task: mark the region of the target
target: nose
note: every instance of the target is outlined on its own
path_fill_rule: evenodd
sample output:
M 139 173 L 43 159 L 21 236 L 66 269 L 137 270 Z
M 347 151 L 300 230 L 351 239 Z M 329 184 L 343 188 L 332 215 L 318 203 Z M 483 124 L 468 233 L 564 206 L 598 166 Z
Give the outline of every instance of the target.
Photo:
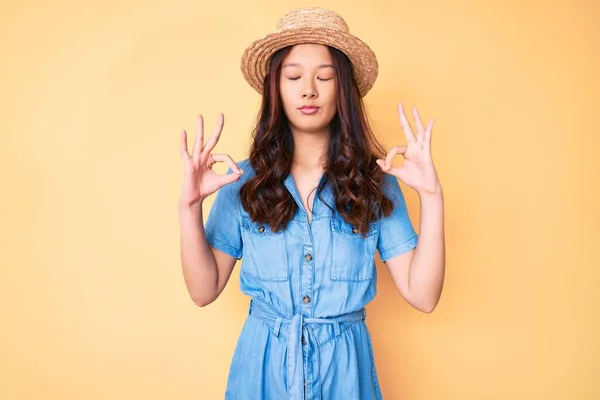
M 302 97 L 305 99 L 311 99 L 317 97 L 317 92 L 313 84 L 311 82 L 304 87 L 302 94 Z

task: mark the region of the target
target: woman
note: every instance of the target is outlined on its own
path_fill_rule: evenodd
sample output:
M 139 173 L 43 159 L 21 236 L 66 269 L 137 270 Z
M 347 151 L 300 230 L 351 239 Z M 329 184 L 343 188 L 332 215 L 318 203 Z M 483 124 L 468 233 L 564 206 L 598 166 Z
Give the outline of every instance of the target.
M 226 399 L 382 399 L 363 307 L 375 297 L 377 273 L 374 261 L 376 249 L 386 263 L 400 292 L 414 308 L 431 313 L 440 298 L 444 273 L 443 193 L 430 154 L 432 121 L 425 127 L 413 108 L 417 135 L 413 134 L 401 104 L 398 111 L 408 146 L 395 146 L 386 154 L 369 129 L 361 98 L 373 87 L 377 74 L 377 60 L 368 46 L 350 34 L 341 16 L 322 8 L 302 8 L 284 15 L 276 31 L 254 42 L 242 56 L 242 71 L 249 84 L 262 94 L 262 104 L 249 158 L 237 164 L 226 154 L 210 154 L 222 132 L 223 116 L 205 145 L 201 115 L 191 156 L 187 149 L 187 134 L 182 132 L 181 150 L 186 172 L 180 200 L 181 252 L 184 278 L 191 297 L 200 307 L 212 303 L 224 289 L 237 259 L 243 259 L 240 274 L 241 290 L 251 297 L 249 313 L 240 335 L 232 361 L 226 392 Z M 421 201 L 419 241 L 410 221 L 397 177 L 418 192 Z M 201 202 L 218 190 L 216 198 L 204 226 Z M 211 169 L 215 162 L 226 162 L 230 168 L 225 176 L 216 175 Z M 402 167 L 391 166 L 396 153 L 405 156 Z

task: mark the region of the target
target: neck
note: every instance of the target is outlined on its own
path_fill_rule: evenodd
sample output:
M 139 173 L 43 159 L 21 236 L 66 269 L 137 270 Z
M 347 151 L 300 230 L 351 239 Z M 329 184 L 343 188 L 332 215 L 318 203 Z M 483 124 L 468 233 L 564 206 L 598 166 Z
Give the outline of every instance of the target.
M 324 168 L 324 162 L 323 157 L 328 147 L 330 133 L 328 130 L 318 133 L 307 133 L 295 131 L 292 131 L 294 139 L 294 153 L 293 168 L 299 168 L 303 170 L 315 171 L 317 170 L 322 171 Z

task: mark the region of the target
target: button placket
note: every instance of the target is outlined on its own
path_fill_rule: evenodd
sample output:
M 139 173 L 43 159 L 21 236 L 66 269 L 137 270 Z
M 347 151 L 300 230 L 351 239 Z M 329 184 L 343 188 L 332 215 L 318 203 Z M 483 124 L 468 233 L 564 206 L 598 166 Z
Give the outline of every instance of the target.
M 313 245 L 304 245 L 303 250 L 303 259 L 301 265 L 302 276 L 301 277 L 301 288 L 302 304 L 302 308 L 308 312 L 304 315 L 308 316 L 312 314 L 310 311 L 310 307 L 312 306 L 312 290 L 314 274 L 314 266 Z

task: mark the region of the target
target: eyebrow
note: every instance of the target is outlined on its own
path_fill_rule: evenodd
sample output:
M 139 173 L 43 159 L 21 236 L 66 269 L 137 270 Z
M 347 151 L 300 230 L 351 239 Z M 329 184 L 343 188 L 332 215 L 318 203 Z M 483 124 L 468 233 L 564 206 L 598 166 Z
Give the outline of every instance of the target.
M 292 67 L 301 67 L 301 64 L 295 63 L 287 63 L 281 68 Z M 323 64 L 316 67 L 319 69 L 326 68 L 330 68 L 334 69 L 334 66 L 331 64 Z

